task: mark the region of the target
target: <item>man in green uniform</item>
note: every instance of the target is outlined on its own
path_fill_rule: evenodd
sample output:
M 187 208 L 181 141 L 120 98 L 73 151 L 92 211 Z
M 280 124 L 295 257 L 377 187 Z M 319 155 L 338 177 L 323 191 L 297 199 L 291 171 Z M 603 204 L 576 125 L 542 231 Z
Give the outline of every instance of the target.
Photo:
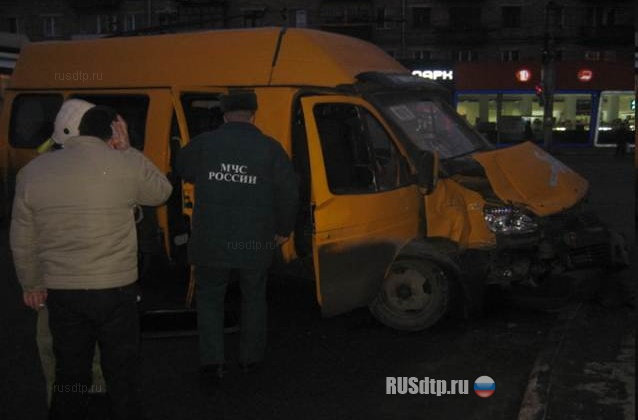
M 266 276 L 275 249 L 286 241 L 293 229 L 298 203 L 297 179 L 288 155 L 277 141 L 264 135 L 254 124 L 257 99 L 254 93 L 246 91 L 235 91 L 221 97 L 221 107 L 224 114 L 224 124 L 214 131 L 196 136 L 180 153 L 177 160 L 177 169 L 185 181 L 194 184 L 196 197 L 192 223 L 192 235 L 189 245 L 189 259 L 195 270 L 197 301 L 201 374 L 204 378 L 215 380 L 222 377 L 225 371 L 223 318 L 225 292 L 232 270 L 238 274 L 242 297 L 239 365 L 245 372 L 255 369 L 263 361 L 266 342 Z

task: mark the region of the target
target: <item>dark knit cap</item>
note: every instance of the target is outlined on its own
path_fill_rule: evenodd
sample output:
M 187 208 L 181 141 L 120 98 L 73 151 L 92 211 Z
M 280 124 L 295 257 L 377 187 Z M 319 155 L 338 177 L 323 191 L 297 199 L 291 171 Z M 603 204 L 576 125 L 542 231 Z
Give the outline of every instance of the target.
M 80 135 L 92 136 L 97 137 L 103 140 L 108 140 L 113 136 L 112 127 L 112 123 L 117 119 L 117 113 L 113 108 L 106 106 L 96 106 L 86 111 L 80 122 L 79 129 Z
M 228 112 L 241 110 L 256 111 L 258 106 L 257 103 L 257 98 L 254 92 L 245 90 L 232 90 L 227 94 L 220 97 L 220 104 L 222 112 Z

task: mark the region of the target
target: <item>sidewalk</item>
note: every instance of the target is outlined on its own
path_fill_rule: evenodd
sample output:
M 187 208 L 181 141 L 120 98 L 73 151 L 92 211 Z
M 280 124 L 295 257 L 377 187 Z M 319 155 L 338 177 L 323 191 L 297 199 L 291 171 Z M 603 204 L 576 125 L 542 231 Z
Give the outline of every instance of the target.
M 544 349 L 540 352 L 530 376 L 528 385 L 519 414 L 518 420 L 586 420 L 590 419 L 611 420 L 635 420 L 635 327 L 636 323 L 635 302 L 635 277 L 631 269 L 620 278 L 608 278 L 611 287 L 603 289 L 600 297 L 594 300 L 575 303 L 561 314 L 555 326 L 548 335 Z

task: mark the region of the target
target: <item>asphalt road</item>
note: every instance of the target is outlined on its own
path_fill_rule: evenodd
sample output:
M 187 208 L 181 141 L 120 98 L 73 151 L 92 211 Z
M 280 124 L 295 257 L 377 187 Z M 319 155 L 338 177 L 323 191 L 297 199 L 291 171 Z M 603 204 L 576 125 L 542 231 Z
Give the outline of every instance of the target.
M 142 347 L 142 369 L 144 404 L 148 418 L 155 419 L 426 419 L 516 419 L 530 389 L 530 380 L 542 354 L 549 354 L 551 360 L 566 358 L 568 363 L 580 350 L 577 344 L 585 340 L 592 345 L 582 351 L 587 360 L 573 364 L 578 371 L 615 360 L 621 348 L 609 345 L 634 331 L 634 312 L 631 308 L 631 292 L 635 290 L 633 274 L 629 270 L 612 279 L 595 273 L 586 273 L 594 282 L 571 306 L 560 311 L 540 310 L 536 307 L 525 307 L 502 296 L 492 296 L 483 313 L 468 319 L 451 319 L 423 333 L 399 333 L 381 326 L 364 309 L 330 319 L 322 319 L 314 299 L 313 285 L 299 280 L 278 278 L 271 279 L 269 291 L 269 339 L 267 363 L 261 371 L 246 376 L 233 366 L 221 385 L 214 389 L 202 389 L 197 382 L 197 341 L 195 336 L 172 338 L 145 338 Z M 33 312 L 21 305 L 20 294 L 10 263 L 5 230 L 0 245 L 0 352 L 0 380 L 5 388 L 0 395 L 0 419 L 46 419 L 45 389 L 34 339 L 35 318 Z M 614 159 L 610 151 L 596 152 L 586 151 L 562 153 L 561 159 L 590 179 L 592 190 L 590 204 L 614 228 L 622 232 L 634 243 L 634 173 L 631 158 Z M 573 373 L 558 371 L 552 378 L 553 392 L 543 396 L 552 418 L 627 418 L 627 390 L 573 389 Z M 386 395 L 386 379 L 401 376 L 446 380 L 468 380 L 469 395 Z M 478 398 L 473 391 L 473 381 L 484 374 L 496 382 L 496 392 L 491 398 Z M 104 401 L 95 398 L 91 404 L 92 418 L 104 418 Z M 227 335 L 228 356 L 236 357 L 238 334 Z M 576 320 L 563 327 L 573 305 L 581 305 Z M 589 417 L 580 413 L 595 402 L 596 411 Z M 632 361 L 634 349 L 623 347 Z M 609 401 L 608 392 L 615 392 L 616 401 Z

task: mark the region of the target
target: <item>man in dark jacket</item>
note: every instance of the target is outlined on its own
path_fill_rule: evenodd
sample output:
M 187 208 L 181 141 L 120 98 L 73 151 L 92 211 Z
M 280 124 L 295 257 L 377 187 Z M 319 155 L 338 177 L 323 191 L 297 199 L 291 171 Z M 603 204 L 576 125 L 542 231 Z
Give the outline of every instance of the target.
M 253 92 L 237 91 L 221 97 L 221 105 L 225 122 L 219 129 L 196 136 L 180 153 L 177 160 L 177 168 L 184 180 L 195 185 L 195 202 L 192 224 L 192 236 L 189 245 L 189 261 L 195 268 L 201 372 L 206 379 L 220 379 L 224 373 L 224 343 L 223 326 L 225 292 L 232 269 L 238 273 L 242 297 L 241 306 L 240 365 L 245 372 L 256 368 L 264 357 L 266 338 L 266 276 L 275 248 L 287 241 L 293 228 L 298 204 L 297 178 L 287 154 L 278 142 L 264 135 L 254 124 L 257 99 Z

